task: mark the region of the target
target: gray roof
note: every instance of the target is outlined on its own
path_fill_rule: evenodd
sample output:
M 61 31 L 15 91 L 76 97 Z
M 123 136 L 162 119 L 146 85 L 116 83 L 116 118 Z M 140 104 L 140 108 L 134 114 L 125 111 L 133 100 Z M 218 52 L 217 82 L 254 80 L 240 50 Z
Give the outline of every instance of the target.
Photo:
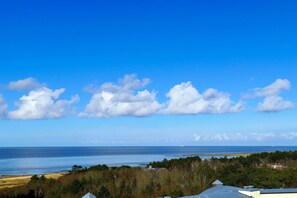
M 200 195 L 186 196 L 182 198 L 250 198 L 250 196 L 247 196 L 242 194 L 237 191 L 241 190 L 245 190 L 244 189 L 231 186 L 216 186 L 203 191 Z
M 274 194 L 283 193 L 297 193 L 297 188 L 288 188 L 284 189 L 261 189 L 260 192 L 262 194 L 272 194 L 276 193 Z
M 92 195 L 94 194 L 88 193 L 81 198 L 96 198 L 96 196 Z
M 211 184 L 216 185 L 223 185 L 223 184 L 220 180 L 216 180 Z

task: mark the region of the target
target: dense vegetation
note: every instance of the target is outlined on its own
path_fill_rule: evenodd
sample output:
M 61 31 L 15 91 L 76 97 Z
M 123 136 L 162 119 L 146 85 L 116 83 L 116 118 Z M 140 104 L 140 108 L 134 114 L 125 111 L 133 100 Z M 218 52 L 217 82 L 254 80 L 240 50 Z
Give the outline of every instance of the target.
M 81 198 L 86 192 L 91 192 L 99 198 L 116 197 L 155 197 L 169 195 L 174 197 L 197 194 L 210 187 L 213 180 L 219 179 L 226 185 L 240 186 L 251 185 L 261 188 L 278 188 L 297 187 L 297 151 L 292 152 L 281 152 L 253 154 L 247 157 L 223 158 L 212 158 L 209 160 L 201 160 L 198 156 L 171 160 L 164 160 L 160 162 L 153 162 L 148 165 L 151 169 L 137 167 L 133 168 L 126 166 L 114 168 L 110 168 L 105 165 L 99 165 L 88 168 L 84 168 L 80 166 L 73 166 L 72 171 L 58 180 L 48 179 L 44 177 L 32 176 L 31 180 L 27 185 L 12 189 L 3 190 L 0 194 L 0 198 L 24 198 L 28 197 L 33 198 Z M 281 170 L 274 170 L 266 165 L 270 163 L 280 163 L 286 167 Z

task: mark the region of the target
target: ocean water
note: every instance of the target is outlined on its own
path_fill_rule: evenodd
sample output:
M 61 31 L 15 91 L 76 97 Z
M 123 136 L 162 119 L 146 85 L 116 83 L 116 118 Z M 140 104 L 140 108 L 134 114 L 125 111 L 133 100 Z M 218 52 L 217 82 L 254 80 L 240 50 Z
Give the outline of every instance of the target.
M 124 165 L 137 166 L 146 164 L 153 161 L 160 161 L 165 158 L 169 159 L 202 154 L 201 159 L 209 158 L 208 154 L 244 153 L 259 152 L 269 152 L 278 150 L 281 151 L 297 150 L 297 147 L 275 146 L 277 147 L 268 146 L 190 146 L 182 147 L 174 146 L 154 147 L 152 147 L 20 147 L 0 148 L 0 176 L 7 175 L 17 175 L 40 174 L 62 171 L 66 170 L 70 170 L 73 165 L 81 165 L 87 167 L 99 164 L 106 164 L 110 166 L 119 166 Z

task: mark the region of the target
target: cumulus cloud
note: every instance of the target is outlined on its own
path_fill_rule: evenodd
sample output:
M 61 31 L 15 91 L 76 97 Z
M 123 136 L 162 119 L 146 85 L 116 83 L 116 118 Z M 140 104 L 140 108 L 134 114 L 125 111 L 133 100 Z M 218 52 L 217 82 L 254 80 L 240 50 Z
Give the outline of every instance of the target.
M 23 95 L 16 104 L 18 109 L 14 111 L 10 111 L 8 114 L 8 119 L 27 120 L 39 119 L 52 118 L 59 118 L 64 116 L 71 111 L 71 105 L 78 101 L 80 97 L 75 96 L 70 100 L 63 100 L 59 99 L 61 94 L 64 93 L 65 89 L 59 89 L 53 90 L 43 87 L 30 91 L 28 95 Z
M 267 86 L 263 88 L 256 88 L 251 91 L 251 93 L 248 93 L 243 96 L 246 98 L 250 98 L 263 97 L 275 95 L 278 95 L 281 91 L 286 90 L 290 90 L 291 84 L 289 83 L 291 82 L 286 79 L 278 79 L 270 85 Z
M 23 91 L 29 91 L 38 88 L 44 87 L 46 85 L 43 83 L 39 83 L 37 79 L 30 77 L 29 78 L 23 79 L 16 81 L 12 81 L 7 85 L 8 89 L 12 90 Z
M 5 100 L 1 94 L 0 95 L 0 119 L 3 119 L 5 116 L 7 109 L 7 104 Z
M 289 83 L 291 82 L 286 79 L 278 79 L 270 85 L 267 86 L 263 88 L 256 88 L 251 91 L 251 92 L 244 95 L 244 98 L 253 98 L 264 97 L 263 101 L 258 103 L 258 111 L 261 112 L 277 112 L 293 108 L 294 104 L 290 101 L 284 99 L 280 96 L 279 96 L 282 91 L 286 91 L 290 90 L 291 84 Z
M 117 84 L 111 83 L 106 83 L 97 88 L 93 86 L 91 90 L 93 93 L 91 99 L 87 105 L 84 112 L 80 113 L 80 117 L 93 117 L 104 118 L 122 116 L 147 116 L 156 113 L 162 106 L 157 102 L 156 97 L 156 93 L 153 91 L 151 92 L 147 90 L 139 90 L 146 86 L 150 81 L 149 79 L 138 79 L 136 75 L 132 74 L 133 75 L 125 75 L 124 78 L 120 79 Z
M 260 102 L 258 105 L 258 111 L 263 112 L 278 112 L 284 110 L 290 109 L 294 107 L 293 103 L 290 101 L 285 100 L 281 97 L 276 95 L 271 95 L 273 96 L 268 96 L 264 98 L 263 102 Z
M 164 110 L 165 113 L 172 114 L 192 114 L 207 113 L 214 114 L 225 113 L 238 112 L 243 109 L 243 103 L 239 102 L 235 104 L 231 101 L 230 96 L 228 93 L 221 92 L 215 89 L 211 88 L 200 94 L 193 85 L 189 82 L 185 82 L 180 84 L 176 85 L 168 92 L 167 96 L 169 99 L 167 106 Z

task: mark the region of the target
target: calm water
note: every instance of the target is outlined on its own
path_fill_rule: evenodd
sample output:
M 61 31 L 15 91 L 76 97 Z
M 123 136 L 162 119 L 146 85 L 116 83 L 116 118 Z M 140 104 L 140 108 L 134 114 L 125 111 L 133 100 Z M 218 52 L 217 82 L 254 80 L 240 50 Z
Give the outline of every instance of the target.
M 0 175 L 14 175 L 39 174 L 71 169 L 74 164 L 88 167 L 89 166 L 100 164 L 106 164 L 112 166 L 128 165 L 133 166 L 143 165 L 153 161 L 159 161 L 165 158 L 169 159 L 181 157 L 189 155 L 200 154 L 213 154 L 236 153 L 246 153 L 255 152 L 274 151 L 278 150 L 280 151 L 297 150 L 297 147 L 282 147 L 278 146 L 274 147 L 244 147 L 210 146 L 199 146 L 195 147 L 55 147 L 9 148 L 0 148 Z M 202 157 L 203 158 L 209 157 L 207 155 Z

